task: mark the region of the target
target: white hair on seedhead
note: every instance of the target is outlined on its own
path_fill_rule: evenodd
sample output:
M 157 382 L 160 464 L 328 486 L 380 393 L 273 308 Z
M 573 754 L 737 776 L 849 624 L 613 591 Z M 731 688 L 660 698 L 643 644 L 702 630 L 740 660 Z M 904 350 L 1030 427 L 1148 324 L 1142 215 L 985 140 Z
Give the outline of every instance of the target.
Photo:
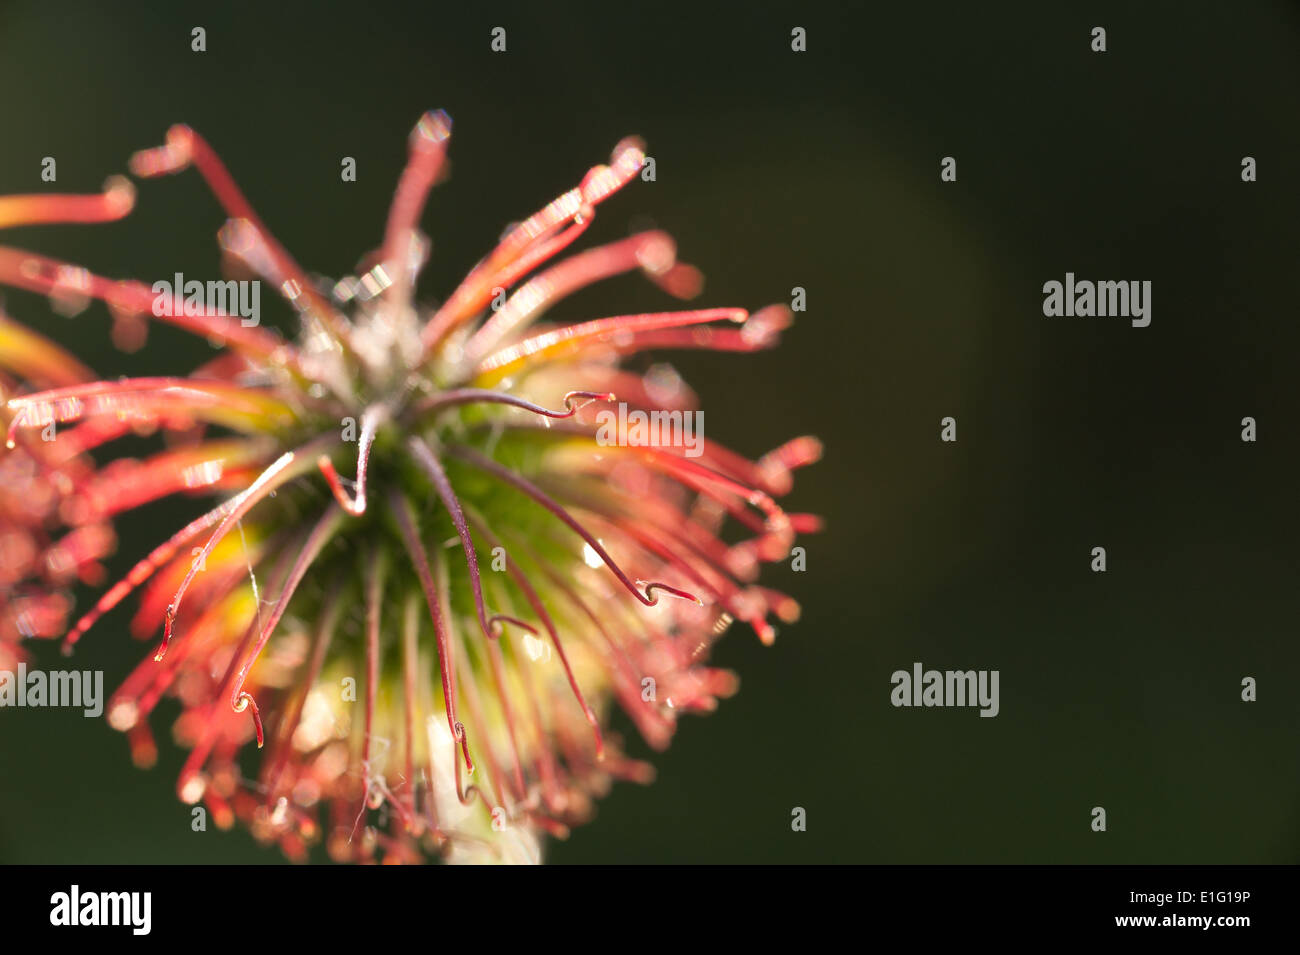
M 430 785 L 439 825 L 451 839 L 444 858 L 448 864 L 482 865 L 486 864 L 537 865 L 541 863 L 541 842 L 535 828 L 524 818 L 511 819 L 505 828 L 498 831 L 491 826 L 491 812 L 485 812 L 481 795 L 470 796 L 469 805 L 462 803 L 457 792 L 456 762 L 459 758 L 458 746 L 444 720 L 431 714 L 426 720 L 426 730 L 434 777 Z M 457 838 L 457 833 L 463 833 L 466 838 Z

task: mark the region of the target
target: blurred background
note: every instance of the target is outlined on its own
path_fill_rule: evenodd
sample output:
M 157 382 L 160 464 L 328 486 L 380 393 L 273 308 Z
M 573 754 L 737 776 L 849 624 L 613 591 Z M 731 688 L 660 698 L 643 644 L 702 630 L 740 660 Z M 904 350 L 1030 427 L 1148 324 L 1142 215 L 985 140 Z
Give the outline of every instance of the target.
M 775 566 L 766 580 L 800 599 L 805 614 L 767 649 L 738 625 L 715 656 L 742 676 L 742 691 L 709 718 L 686 719 L 652 786 L 617 785 L 592 822 L 549 850 L 551 862 L 1300 862 L 1300 650 L 1296 643 L 1297 253 L 1300 248 L 1300 13 L 1292 3 L 882 4 L 856 11 L 791 3 L 605 5 L 568 13 L 559 5 L 221 3 L 199 7 L 0 2 L 0 193 L 39 192 L 41 157 L 58 158 L 58 191 L 92 191 L 175 122 L 190 123 L 213 143 L 269 227 L 309 270 L 340 276 L 378 242 L 410 128 L 425 109 L 444 107 L 455 119 L 451 180 L 435 193 L 423 222 L 435 246 L 420 292 L 443 297 L 504 228 L 573 184 L 627 133 L 645 136 L 658 173 L 601 207 L 587 245 L 654 223 L 676 234 L 681 256 L 707 273 L 702 304 L 759 307 L 806 288 L 807 306 L 779 349 L 751 356 L 682 353 L 670 359 L 701 395 L 710 436 L 754 456 L 801 432 L 824 439 L 825 461 L 799 475 L 789 506 L 824 514 L 828 530 L 806 541 L 807 571 Z M 241 830 L 194 833 L 172 787 L 184 753 L 168 742 L 166 708 L 153 721 L 162 747 L 154 770 L 133 769 L 124 737 L 70 709 L 0 712 L 0 862 L 282 862 Z M 118 225 L 13 230 L 3 241 L 125 278 L 213 275 L 222 214 L 195 173 L 140 184 L 136 212 Z M 5 307 L 107 375 L 184 372 L 210 354 L 206 344 L 159 326 L 140 353 L 116 354 L 103 305 L 63 319 L 41 297 L 5 290 Z M 1138 330 L 1122 319 L 1044 318 L 1041 285 L 1070 271 L 1081 278 L 1152 281 L 1153 323 Z M 890 674 L 919 660 L 929 669 L 999 669 L 1002 711 L 892 708 Z M 72 665 L 104 669 L 108 692 L 149 649 L 130 639 L 120 610 L 84 641 Z M 587 290 L 554 313 L 573 320 L 668 305 L 635 276 Z M 195 513 L 193 501 L 170 501 L 121 526 L 116 574 Z M 958 419 L 958 442 L 939 442 L 942 417 Z M 1108 572 L 1090 572 L 1092 547 L 1107 547 Z M 1240 181 L 1241 157 L 1257 158 L 1258 182 Z M 940 182 L 942 156 L 957 159 L 958 182 Z M 356 157 L 358 181 L 340 182 L 341 157 Z M 1106 807 L 1108 832 L 1091 832 L 1091 807 Z M 1258 702 L 1239 701 L 1244 676 L 1258 680 Z M 1107 28 L 1107 53 L 1090 51 L 1092 27 Z M 207 53 L 190 52 L 192 27 L 206 28 Z M 1245 415 L 1258 420 L 1258 442 L 1239 440 Z M 790 51 L 792 27 L 807 29 L 807 53 Z M 507 53 L 490 52 L 494 26 L 507 29 Z M 57 647 L 39 646 L 37 662 L 59 668 Z M 807 832 L 791 831 L 792 808 L 807 809 Z

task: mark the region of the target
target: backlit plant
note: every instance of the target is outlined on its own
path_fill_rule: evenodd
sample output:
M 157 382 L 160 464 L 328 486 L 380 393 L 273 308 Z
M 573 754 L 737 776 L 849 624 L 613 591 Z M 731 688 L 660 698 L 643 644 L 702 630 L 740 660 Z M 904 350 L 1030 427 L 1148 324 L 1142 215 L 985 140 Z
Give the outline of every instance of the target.
M 17 659 L 21 639 L 61 637 L 69 651 L 100 618 L 138 590 L 134 634 L 161 640 L 108 703 L 108 722 L 128 735 L 136 762 L 154 761 L 149 715 L 165 696 L 180 701 L 174 736 L 190 753 L 176 786 L 182 801 L 202 804 L 223 827 L 238 819 L 296 859 L 321 838 L 337 860 L 419 861 L 428 851 L 453 861 L 537 861 L 543 834 L 565 835 L 615 779 L 648 780 L 651 768 L 626 756 L 608 728 L 611 706 L 620 705 L 651 747 L 667 746 L 680 713 L 707 711 L 736 688 L 734 676 L 705 665 L 712 642 L 736 619 L 767 641 L 799 612 L 793 599 L 757 584 L 759 563 L 787 559 L 796 535 L 817 528 L 815 517 L 787 513 L 774 502 L 821 449 L 813 438 L 794 439 L 754 462 L 705 439 L 693 455 L 670 443 L 596 439 L 595 413 L 615 402 L 651 412 L 692 410 L 695 397 L 666 365 L 640 375 L 619 366 L 624 355 L 665 348 L 745 352 L 771 347 L 792 316 L 784 307 L 666 311 L 547 326 L 539 321 L 553 303 L 601 279 L 638 270 L 675 298 L 698 294 L 700 274 L 677 261 L 670 237 L 647 231 L 549 263 L 589 227 L 598 205 L 639 174 L 643 148 L 628 139 L 577 185 L 511 229 L 439 306 L 418 306 L 413 289 L 430 247 L 418 228 L 427 195 L 443 169 L 451 121 L 439 111 L 417 123 L 380 247 L 363 261 L 359 276 L 330 283 L 309 276 L 268 232 L 209 145 L 188 127 L 173 127 L 163 146 L 134 155 L 129 168 L 140 179 L 196 168 L 228 215 L 218 235 L 227 271 L 268 282 L 296 311 L 302 328 L 295 342 L 219 308 L 9 247 L 0 247 L 0 282 L 46 295 L 64 312 L 101 299 L 116 317 L 115 340 L 136 344 L 145 319 L 173 324 L 220 344 L 220 354 L 188 375 L 99 381 L 66 353 L 8 319 L 0 318 L 0 383 L 8 442 L 0 467 L 0 661 Z M 176 493 L 220 495 L 220 502 L 160 543 L 78 619 L 67 615 L 74 583 L 98 584 L 116 515 Z M 112 221 L 129 213 L 136 195 L 128 180 L 112 179 L 101 194 L 0 197 L 0 225 Z M 143 460 L 110 455 L 116 438 L 161 430 L 167 448 Z M 263 751 L 252 773 L 242 756 L 254 744 Z

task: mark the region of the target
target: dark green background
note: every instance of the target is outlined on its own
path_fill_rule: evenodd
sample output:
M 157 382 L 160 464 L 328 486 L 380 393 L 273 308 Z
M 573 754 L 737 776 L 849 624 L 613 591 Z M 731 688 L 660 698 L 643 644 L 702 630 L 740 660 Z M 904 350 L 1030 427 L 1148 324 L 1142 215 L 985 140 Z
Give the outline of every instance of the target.
M 677 235 L 683 257 L 708 273 L 704 304 L 760 306 L 805 286 L 809 304 L 779 350 L 751 357 L 690 353 L 673 360 L 703 397 L 709 435 L 752 455 L 805 431 L 825 439 L 826 460 L 800 476 L 791 506 L 825 514 L 829 530 L 807 541 L 807 572 L 776 568 L 768 579 L 801 599 L 805 617 L 767 650 L 738 626 L 716 656 L 742 675 L 742 692 L 709 718 L 686 720 L 652 787 L 618 786 L 591 823 L 549 853 L 553 861 L 1300 862 L 1300 655 L 1296 641 L 1296 260 L 1300 240 L 1300 16 L 1290 3 L 887 4 L 854 13 L 802 4 L 671 5 L 653 2 L 565 11 L 561 5 L 342 4 L 223 4 L 187 13 L 175 5 L 8 3 L 0 7 L 0 193 L 41 191 L 40 158 L 57 157 L 60 191 L 92 190 L 174 122 L 189 122 L 213 142 L 270 227 L 309 269 L 338 276 L 377 244 L 410 127 L 425 108 L 444 107 L 455 117 L 454 171 L 423 220 L 436 245 L 420 290 L 443 296 L 510 222 L 571 185 L 628 132 L 646 136 L 659 174 L 601 207 L 591 242 L 652 220 Z M 280 861 L 241 831 L 195 834 L 172 789 L 181 756 L 156 718 L 163 754 L 154 771 L 132 769 L 119 734 L 64 710 L 0 712 L 0 862 Z M 125 278 L 213 273 L 221 214 L 194 173 L 140 185 L 137 212 L 119 225 L 15 230 L 2 239 Z M 35 296 L 6 293 L 9 311 L 70 345 L 104 374 L 183 373 L 204 358 L 207 346 L 162 327 L 138 355 L 114 354 L 102 305 L 65 320 Z M 928 667 L 1001 670 L 1001 715 L 891 708 L 889 675 L 916 660 Z M 1153 322 L 1043 318 L 1041 285 L 1065 275 L 1153 281 Z M 89 637 L 75 665 L 104 668 L 109 690 L 147 650 L 128 638 L 120 611 Z M 664 306 L 661 295 L 630 278 L 584 292 L 555 314 L 572 319 Z M 194 511 L 171 502 L 135 515 L 122 527 L 119 572 Z M 958 418 L 959 442 L 939 443 L 939 418 Z M 959 182 L 939 183 L 939 158 L 957 157 Z M 808 53 L 789 52 L 791 26 L 807 27 Z M 1243 415 L 1259 420 L 1258 444 L 1238 440 Z M 1257 157 L 1259 182 L 1240 182 L 1241 156 Z M 1110 571 L 1090 573 L 1089 551 L 1106 546 Z M 359 181 L 340 183 L 340 157 L 357 158 Z M 507 28 L 508 53 L 489 52 L 489 30 Z M 1107 808 L 1109 832 L 1090 832 L 1090 808 Z M 208 52 L 190 53 L 189 29 L 206 27 Z M 1238 701 L 1245 675 L 1259 680 L 1259 702 Z M 1109 30 L 1108 53 L 1088 49 L 1095 25 Z M 807 808 L 808 832 L 790 831 L 793 806 Z M 48 645 L 37 659 L 63 665 Z

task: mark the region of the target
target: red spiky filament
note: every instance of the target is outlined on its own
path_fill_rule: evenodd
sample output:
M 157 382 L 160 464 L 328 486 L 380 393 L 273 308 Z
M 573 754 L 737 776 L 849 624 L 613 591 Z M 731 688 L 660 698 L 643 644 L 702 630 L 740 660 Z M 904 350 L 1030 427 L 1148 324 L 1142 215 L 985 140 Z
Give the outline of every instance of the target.
M 611 161 L 513 228 L 431 314 L 413 303 L 415 279 L 430 246 L 417 229 L 428 193 L 444 169 L 451 119 L 436 111 L 418 122 L 381 242 L 360 275 L 327 284 L 306 273 L 265 227 L 209 144 L 185 126 L 131 159 L 130 170 L 145 178 L 196 168 L 228 215 L 217 234 L 224 253 L 271 284 L 296 312 L 303 331 L 296 342 L 221 312 L 155 304 L 149 284 L 108 279 L 56 260 L 0 246 L 0 283 L 43 294 L 68 313 L 102 299 L 120 322 L 154 318 L 217 342 L 222 354 L 190 375 L 99 381 L 64 352 L 0 316 L 0 389 L 8 447 L 0 461 L 7 494 L 0 509 L 0 662 L 27 637 L 63 637 L 66 652 L 133 591 L 141 591 L 134 633 L 162 640 L 108 703 L 109 723 L 127 733 L 137 763 L 154 759 L 148 716 L 166 695 L 182 704 L 174 735 L 190 752 L 176 787 L 183 801 L 205 803 L 221 826 L 238 819 L 297 859 L 322 836 L 336 859 L 414 861 L 431 851 L 455 861 L 537 860 L 540 834 L 565 835 L 613 779 L 649 780 L 650 767 L 628 758 L 608 722 L 615 702 L 654 748 L 667 746 L 681 712 L 706 712 L 737 686 L 733 675 L 703 665 L 710 645 L 734 618 L 747 622 L 766 643 L 799 612 L 793 599 L 756 584 L 759 562 L 785 560 L 797 534 L 818 529 L 816 517 L 786 513 L 775 501 L 791 489 L 791 472 L 820 456 L 815 438 L 794 439 L 754 462 L 707 440 L 686 448 L 599 441 L 595 405 L 623 400 L 639 411 L 692 412 L 695 398 L 664 365 L 643 376 L 619 368 L 622 356 L 652 349 L 699 348 L 742 352 L 771 347 L 792 318 L 787 308 L 670 310 L 540 327 L 546 309 L 579 289 L 636 270 L 678 299 L 696 296 L 702 281 L 663 232 L 645 232 L 547 264 L 587 229 L 599 205 L 636 176 L 645 155 L 636 139 L 619 143 Z M 114 515 L 178 492 L 221 494 L 221 501 L 156 547 L 68 627 L 68 582 L 98 583 Z M 135 189 L 116 178 L 99 195 L 0 197 L 0 227 L 59 222 L 109 223 L 130 211 Z M 155 430 L 167 432 L 170 448 L 142 461 L 94 462 L 119 436 Z M 241 776 L 239 755 L 251 743 L 264 750 L 256 779 Z M 727 517 L 748 537 L 724 544 Z

